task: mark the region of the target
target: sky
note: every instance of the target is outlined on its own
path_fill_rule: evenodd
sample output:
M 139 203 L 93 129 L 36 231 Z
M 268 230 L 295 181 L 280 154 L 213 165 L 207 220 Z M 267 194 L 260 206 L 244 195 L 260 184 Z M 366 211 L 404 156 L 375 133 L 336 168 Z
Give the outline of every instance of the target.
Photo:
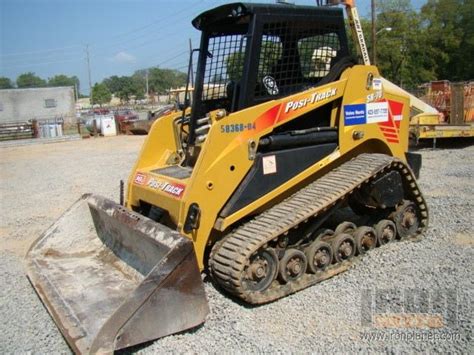
M 155 66 L 186 71 L 189 54 L 189 38 L 195 48 L 199 45 L 200 32 L 192 27 L 191 20 L 201 12 L 232 1 L 220 0 L 42 0 L 0 0 L 0 75 L 15 80 L 21 73 L 32 72 L 45 79 L 59 74 L 76 75 L 80 80 L 82 93 L 88 93 L 87 48 L 89 52 L 92 84 L 112 75 L 131 75 L 136 70 Z M 370 0 L 359 0 L 357 4 L 360 16 L 370 17 Z M 315 0 L 291 0 L 297 4 L 306 5 L 315 4 Z M 425 0 L 410 0 L 416 10 Z M 274 3 L 276 0 L 247 0 L 247 2 L 261 2 Z

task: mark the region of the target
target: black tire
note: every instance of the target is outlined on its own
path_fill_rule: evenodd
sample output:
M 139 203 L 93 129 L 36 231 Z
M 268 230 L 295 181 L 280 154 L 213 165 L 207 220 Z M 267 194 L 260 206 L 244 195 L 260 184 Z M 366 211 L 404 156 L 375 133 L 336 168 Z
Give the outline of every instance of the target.
M 308 269 L 311 273 L 315 274 L 324 270 L 331 265 L 333 258 L 333 254 L 331 246 L 329 243 L 320 240 L 316 240 L 305 250 L 305 254 L 307 259 L 308 265 Z
M 279 276 L 281 281 L 285 283 L 296 280 L 302 276 L 306 272 L 307 264 L 307 260 L 305 255 L 302 251 L 295 249 L 288 249 L 282 258 L 279 262 Z
M 377 236 L 377 245 L 380 246 L 384 245 L 396 239 L 397 233 L 396 227 L 394 222 L 393 222 L 389 220 L 385 219 L 380 221 L 376 224 L 374 228 L 376 232 Z
M 356 247 L 355 242 L 352 236 L 348 234 L 343 233 L 335 236 L 331 243 L 331 246 L 333 250 L 333 258 L 335 262 L 340 262 L 351 259 L 355 255 L 356 251 Z
M 370 250 L 375 248 L 377 244 L 377 235 L 375 231 L 372 227 L 364 226 L 360 226 L 362 227 L 357 228 L 353 235 L 356 245 L 358 254 L 364 254 Z

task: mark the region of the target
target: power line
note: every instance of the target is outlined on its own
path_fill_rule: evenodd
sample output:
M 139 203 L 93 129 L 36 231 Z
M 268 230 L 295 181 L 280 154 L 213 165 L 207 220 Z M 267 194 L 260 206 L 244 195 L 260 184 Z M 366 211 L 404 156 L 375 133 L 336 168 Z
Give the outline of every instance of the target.
M 1 68 L 6 68 L 23 67 L 38 66 L 42 65 L 55 64 L 71 62 L 76 61 L 82 60 L 85 58 L 78 57 L 76 58 L 70 59 L 57 61 L 43 62 L 27 64 L 13 65 L 8 65 L 6 66 L 2 65 Z
M 176 20 L 172 19 L 176 16 L 187 12 L 194 12 L 194 8 L 203 3 L 199 1 L 190 6 L 188 6 L 176 12 L 172 15 L 164 18 L 165 19 L 157 19 L 150 23 L 144 26 L 140 27 L 119 35 L 114 36 L 110 39 L 121 37 L 125 37 L 133 33 L 139 32 L 143 30 L 151 27 L 154 25 L 159 23 L 161 26 L 171 21 L 176 23 Z M 142 35 L 136 36 L 130 39 L 129 39 L 111 44 L 107 44 L 99 47 L 99 49 L 105 49 L 122 45 L 128 43 L 133 40 L 142 38 L 147 36 L 150 34 Z M 188 17 L 179 16 L 184 19 Z M 150 33 L 153 35 L 154 33 Z
M 66 50 L 71 53 L 80 51 L 83 45 L 73 45 L 67 46 L 54 48 L 31 51 L 19 52 L 12 53 L 0 54 L 0 57 L 11 57 L 25 55 L 46 53 L 47 56 L 52 54 L 50 52 L 57 52 Z M 190 10 L 194 8 L 198 5 L 202 4 L 202 2 L 198 1 L 191 6 L 188 6 L 178 11 L 172 15 L 167 17 L 163 20 L 164 19 L 157 19 L 150 23 L 146 25 L 136 28 L 124 33 L 111 37 L 111 39 L 127 36 L 127 35 L 141 31 L 150 27 L 160 22 L 164 22 L 168 21 L 177 15 L 181 14 Z M 105 47 L 119 45 L 125 42 L 121 42 L 111 45 L 106 45 Z M 94 45 L 90 46 L 94 48 Z M 136 38 L 137 40 L 140 36 Z M 72 51 L 69 49 L 74 49 Z M 48 62 L 49 64 L 53 62 Z
M 198 1 L 191 6 L 187 6 L 176 12 L 172 15 L 167 17 L 166 16 L 164 21 L 162 18 L 156 19 L 150 23 L 146 25 L 136 28 L 121 34 L 116 35 L 110 38 L 111 39 L 117 38 L 120 37 L 124 37 L 130 34 L 138 32 L 151 27 L 152 26 L 158 23 L 163 21 L 165 22 L 171 18 L 172 18 L 187 11 L 192 8 L 196 7 L 196 5 L 199 5 L 203 2 L 199 1 Z
M 78 45 L 74 45 L 72 46 L 71 46 L 56 48 L 42 50 L 25 52 L 14 53 L 0 54 L 0 56 L 5 57 L 23 55 L 32 54 L 43 53 L 48 52 L 61 51 L 65 49 L 74 48 L 79 48 L 83 46 Z

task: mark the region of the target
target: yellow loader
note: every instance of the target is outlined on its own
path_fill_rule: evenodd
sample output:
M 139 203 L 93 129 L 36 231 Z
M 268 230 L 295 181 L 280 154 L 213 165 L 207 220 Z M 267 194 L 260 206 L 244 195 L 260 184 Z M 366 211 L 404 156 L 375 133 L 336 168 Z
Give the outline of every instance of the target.
M 427 227 L 429 210 L 415 180 L 422 162 L 420 156 L 408 152 L 409 97 L 385 84 L 376 67 L 370 65 L 357 11 L 352 2 L 344 2 L 361 63 L 351 57 L 345 30 L 343 9 L 333 6 L 300 6 L 283 3 L 277 4 L 231 3 L 202 13 L 191 22 L 202 34 L 200 46 L 190 57 L 197 56 L 197 72 L 193 89 L 192 106 L 161 118 L 153 124 L 128 181 L 123 205 L 89 193 L 84 195 L 32 245 L 26 257 L 28 277 L 72 349 L 79 353 L 109 352 L 185 330 L 201 324 L 209 311 L 201 275 L 206 271 L 221 290 L 250 304 L 261 304 L 273 301 L 345 271 L 371 249 L 399 240 L 416 237 Z

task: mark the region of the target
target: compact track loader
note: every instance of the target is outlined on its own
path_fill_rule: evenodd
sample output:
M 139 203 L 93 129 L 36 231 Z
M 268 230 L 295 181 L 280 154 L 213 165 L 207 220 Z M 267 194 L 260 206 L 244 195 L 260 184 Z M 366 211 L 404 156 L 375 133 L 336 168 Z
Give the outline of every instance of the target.
M 345 31 L 343 9 L 336 7 L 232 3 L 203 13 L 191 22 L 202 34 L 200 48 L 192 53 L 198 57 L 192 106 L 161 118 L 153 124 L 130 176 L 124 206 L 95 195 L 85 195 L 33 244 L 26 257 L 28 277 L 73 350 L 82 353 L 109 352 L 187 329 L 204 322 L 208 309 L 200 272 L 207 271 L 221 290 L 252 304 L 261 304 L 273 301 L 343 272 L 372 249 L 394 241 L 415 237 L 427 227 L 429 210 L 415 180 L 421 165 L 420 156 L 408 153 L 409 97 L 384 84 L 376 67 L 370 65 L 356 9 L 352 3 L 345 3 L 361 63 L 351 57 Z

